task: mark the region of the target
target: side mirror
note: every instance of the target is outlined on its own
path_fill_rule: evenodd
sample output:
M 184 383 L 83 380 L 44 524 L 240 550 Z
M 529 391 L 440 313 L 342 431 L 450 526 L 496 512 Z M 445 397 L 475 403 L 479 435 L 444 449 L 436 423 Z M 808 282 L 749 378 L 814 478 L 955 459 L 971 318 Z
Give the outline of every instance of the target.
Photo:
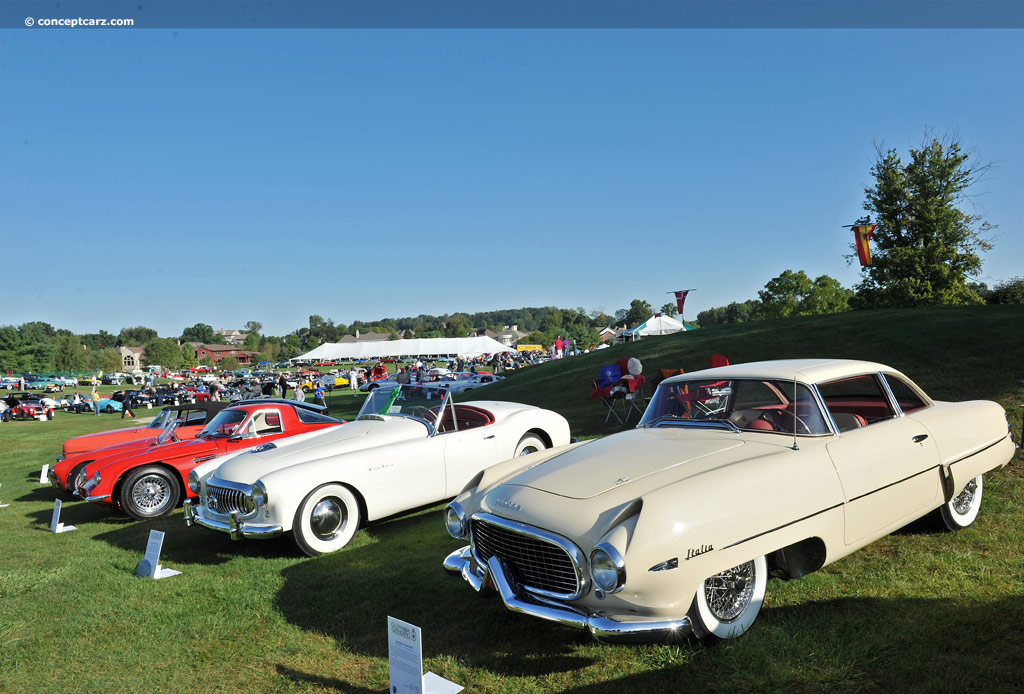
M 238 442 L 242 440 L 243 439 L 242 435 L 238 434 L 234 434 L 229 437 L 229 442 Z

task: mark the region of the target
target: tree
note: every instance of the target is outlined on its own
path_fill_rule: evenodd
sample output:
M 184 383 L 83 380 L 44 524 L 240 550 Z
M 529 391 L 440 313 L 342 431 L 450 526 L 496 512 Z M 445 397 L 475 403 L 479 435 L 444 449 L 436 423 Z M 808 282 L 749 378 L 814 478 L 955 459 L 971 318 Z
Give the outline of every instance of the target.
M 157 331 L 143 326 L 137 326 L 129 328 L 123 328 L 120 332 L 117 344 L 120 346 L 138 346 L 143 345 L 153 339 L 158 337 Z
M 71 372 L 81 370 L 86 366 L 86 357 L 81 343 L 70 331 L 59 330 L 55 338 L 54 369 L 61 372 Z
M 120 372 L 123 368 L 123 363 L 120 350 L 113 348 L 108 348 L 99 353 L 99 359 L 98 368 L 106 373 Z
M 697 316 L 697 322 L 702 327 L 739 323 L 753 320 L 760 306 L 760 302 L 753 300 L 748 300 L 743 303 L 733 302 L 724 307 L 717 307 L 700 312 Z
M 813 281 L 802 271 L 795 272 L 788 270 L 767 282 L 764 289 L 759 292 L 760 304 L 754 314 L 759 318 L 782 318 L 797 315 L 808 315 L 841 312 L 849 309 L 849 299 L 852 294 L 850 290 L 844 289 L 837 280 L 824 274 Z
M 634 299 L 631 303 L 629 308 L 624 317 L 627 327 L 632 327 L 637 325 L 648 318 L 654 313 L 652 307 L 648 302 L 638 299 Z
M 148 366 L 153 365 L 160 365 L 168 369 L 176 369 L 181 367 L 183 362 L 182 350 L 178 346 L 175 340 L 168 338 L 155 338 L 145 344 L 145 354 L 143 360 L 144 365 Z
M 247 333 L 256 333 L 258 336 L 261 332 L 262 328 L 262 323 L 255 321 L 247 321 L 244 326 Z
M 198 323 L 191 327 L 184 329 L 181 338 L 182 342 L 195 342 L 205 344 L 214 344 L 215 334 L 212 326 L 204 323 Z
M 1010 280 L 996 284 L 994 288 L 988 293 L 987 302 L 993 304 L 1019 304 L 1024 303 L 1024 277 L 1015 277 Z
M 660 312 L 665 315 L 672 317 L 678 316 L 678 308 L 675 302 L 668 302 L 662 306 Z
M 925 142 L 919 149 L 910 149 L 910 161 L 904 165 L 894 148 L 884 152 L 876 146 L 877 157 L 871 171 L 875 184 L 865 189 L 866 197 L 863 207 L 870 215 L 857 223 L 867 223 L 873 214 L 877 226 L 872 235 L 872 265 L 862 268 L 863 279 L 857 286 L 856 306 L 861 307 L 900 307 L 980 303 L 981 299 L 966 280 L 980 271 L 982 263 L 979 253 L 992 249 L 992 244 L 982 236 L 995 228 L 976 215 L 968 214 L 960 209 L 969 189 L 988 169 L 989 165 L 971 166 L 958 138 L 948 137 Z
M 239 364 L 237 358 L 228 356 L 221 360 L 219 367 L 221 370 L 234 371 L 238 370 Z
M 467 318 L 464 314 L 456 314 L 451 317 L 444 328 L 444 337 L 466 337 L 471 330 L 471 326 Z

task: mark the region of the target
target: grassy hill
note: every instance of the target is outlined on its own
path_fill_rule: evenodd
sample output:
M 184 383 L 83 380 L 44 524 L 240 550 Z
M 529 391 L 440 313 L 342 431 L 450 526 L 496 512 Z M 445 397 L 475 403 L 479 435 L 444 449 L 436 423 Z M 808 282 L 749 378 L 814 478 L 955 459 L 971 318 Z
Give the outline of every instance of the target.
M 654 378 L 662 368 L 681 368 L 689 372 L 706 368 L 711 354 L 722 353 L 733 363 L 787 358 L 839 358 L 864 359 L 884 363 L 904 372 L 936 400 L 992 399 L 1003 403 L 1019 423 L 1024 373 L 1024 305 L 996 305 L 992 306 L 881 310 L 775 320 L 709 328 L 648 339 L 526 369 L 502 382 L 466 395 L 478 399 L 493 399 L 523 402 L 556 410 L 568 418 L 575 436 L 606 434 L 623 428 L 613 420 L 605 425 L 605 408 L 590 399 L 591 383 L 601 367 L 626 356 L 641 359 L 644 376 Z

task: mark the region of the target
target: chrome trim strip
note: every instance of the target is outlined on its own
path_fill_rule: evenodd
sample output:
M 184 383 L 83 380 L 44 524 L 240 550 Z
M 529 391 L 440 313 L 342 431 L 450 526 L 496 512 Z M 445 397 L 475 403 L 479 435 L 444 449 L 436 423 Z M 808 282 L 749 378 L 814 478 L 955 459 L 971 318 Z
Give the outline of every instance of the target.
M 813 513 L 806 516 L 786 523 L 766 531 L 754 535 L 725 546 L 721 548 L 722 551 L 776 531 L 782 529 L 824 513 L 834 510 L 843 506 L 843 502 Z
M 509 531 L 557 546 L 568 554 L 576 576 L 578 588 L 574 594 L 556 593 L 529 586 L 523 586 L 526 590 L 544 596 L 561 600 L 575 600 L 589 592 L 591 582 L 587 573 L 584 568 L 587 562 L 581 550 L 568 539 L 536 527 L 520 522 L 507 519 L 485 512 L 477 512 L 470 517 L 470 521 L 477 520 L 495 525 Z M 473 539 L 472 521 L 468 525 L 473 558 L 479 566 L 484 564 L 475 553 L 475 543 Z
M 943 466 L 936 465 L 929 468 L 907 476 L 899 480 L 890 483 L 870 491 L 848 500 L 847 503 L 851 503 L 898 484 L 905 482 L 918 476 L 932 472 Z
M 110 498 L 110 494 L 90 496 L 85 497 L 85 501 L 91 502 L 102 501 Z

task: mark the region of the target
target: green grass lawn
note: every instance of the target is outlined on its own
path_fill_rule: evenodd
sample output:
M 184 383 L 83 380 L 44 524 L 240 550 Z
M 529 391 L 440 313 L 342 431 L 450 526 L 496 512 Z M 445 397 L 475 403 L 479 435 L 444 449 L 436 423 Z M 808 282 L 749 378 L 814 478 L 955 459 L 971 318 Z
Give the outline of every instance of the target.
M 444 574 L 439 562 L 459 544 L 447 537 L 439 507 L 370 526 L 346 550 L 315 559 L 299 558 L 286 540 L 234 543 L 222 534 L 184 526 L 181 511 L 154 522 L 133 522 L 95 505 L 65 499 L 62 521 L 79 529 L 59 536 L 47 531 L 56 491 L 38 484 L 39 468 L 53 460 L 64 438 L 122 425 L 119 415 L 57 415 L 53 421 L 0 423 L 0 503 L 12 504 L 0 512 L 0 692 L 131 690 L 226 692 L 383 692 L 387 686 L 386 616 L 391 615 L 423 627 L 425 667 L 476 692 L 620 692 L 667 691 L 1020 692 L 1024 685 L 1024 475 L 1018 462 L 986 478 L 982 512 L 973 526 L 957 534 L 939 533 L 917 523 L 801 580 L 769 583 L 764 612 L 745 637 L 712 650 L 693 643 L 631 647 L 598 645 L 585 634 L 507 612 L 497 599 L 478 599 L 465 584 Z M 1011 413 L 1014 430 L 1019 435 L 1024 394 L 1024 308 L 996 307 L 873 312 L 747 324 L 658 338 L 527 369 L 473 394 L 479 398 L 516 400 L 550 407 L 568 416 L 575 435 L 600 436 L 623 428 L 604 425 L 604 410 L 590 399 L 590 380 L 601 366 L 623 356 L 640 357 L 649 376 L 661 368 L 699 369 L 717 351 L 737 362 L 763 358 L 831 356 L 873 359 L 900 368 L 937 399 L 998 399 Z M 167 532 L 161 563 L 183 574 L 157 582 L 132 577 L 152 527 Z M 351 419 L 362 399 L 341 389 L 328 398 L 332 414 Z

